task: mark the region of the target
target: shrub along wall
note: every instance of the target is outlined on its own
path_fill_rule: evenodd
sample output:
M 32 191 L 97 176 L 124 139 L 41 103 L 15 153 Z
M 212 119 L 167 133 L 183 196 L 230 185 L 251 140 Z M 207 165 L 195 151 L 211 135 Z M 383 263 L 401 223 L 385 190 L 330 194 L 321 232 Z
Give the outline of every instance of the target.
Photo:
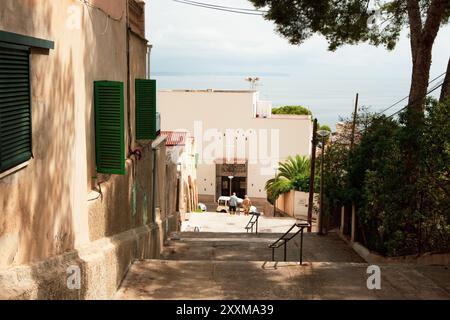
M 441 104 L 429 97 L 426 107 L 424 126 L 414 129 L 420 138 L 416 161 L 413 166 L 414 170 L 406 169 L 405 160 L 406 151 L 405 138 L 412 133 L 404 124 L 403 115 L 397 120 L 383 116 L 371 114 L 364 110 L 357 120 L 357 133 L 353 149 L 349 151 L 348 138 L 349 132 L 345 132 L 329 145 L 325 155 L 324 192 L 326 211 L 329 215 L 342 205 L 355 203 L 357 207 L 359 240 L 368 248 L 386 256 L 395 256 L 428 252 L 450 252 L 450 98 Z M 415 175 L 414 183 L 410 182 L 411 173 Z

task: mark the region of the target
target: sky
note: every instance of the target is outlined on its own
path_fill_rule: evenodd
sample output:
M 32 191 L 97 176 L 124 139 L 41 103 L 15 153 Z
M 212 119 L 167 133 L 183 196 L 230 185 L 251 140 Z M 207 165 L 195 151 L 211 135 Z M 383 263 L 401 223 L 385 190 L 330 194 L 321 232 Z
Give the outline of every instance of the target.
M 386 101 L 394 102 L 408 94 L 411 74 L 411 64 L 409 40 L 405 31 L 395 50 L 389 51 L 382 47 L 375 47 L 365 44 L 343 47 L 334 52 L 328 52 L 326 41 L 319 36 L 314 36 L 299 46 L 290 45 L 287 40 L 276 33 L 274 24 L 258 16 L 243 15 L 218 11 L 185 5 L 169 0 L 146 0 L 146 23 L 147 37 L 153 46 L 151 65 L 153 74 L 223 74 L 260 76 L 264 82 L 264 76 L 277 75 L 286 75 L 293 76 L 303 83 L 309 81 L 321 87 L 313 91 L 315 95 L 338 88 L 348 88 L 349 92 L 371 92 L 372 96 L 382 94 L 375 90 L 376 84 L 386 84 L 382 91 L 386 94 Z M 450 26 L 444 26 L 439 32 L 433 51 L 433 60 L 430 74 L 431 78 L 445 71 L 450 53 Z M 248 0 L 201 0 L 219 5 L 247 8 L 253 8 Z M 298 104 L 302 104 L 302 96 L 298 96 Z M 398 84 L 398 88 L 389 88 L 387 84 L 392 87 Z M 189 82 L 184 88 L 189 90 Z

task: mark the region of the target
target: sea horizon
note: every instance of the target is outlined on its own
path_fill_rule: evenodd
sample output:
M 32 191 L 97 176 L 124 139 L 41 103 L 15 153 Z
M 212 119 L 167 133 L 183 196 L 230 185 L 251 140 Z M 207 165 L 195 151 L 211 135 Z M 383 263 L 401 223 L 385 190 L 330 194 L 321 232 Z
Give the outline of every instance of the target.
M 152 73 L 152 78 L 157 80 L 158 90 L 192 89 L 243 90 L 251 90 L 251 84 L 244 78 L 257 76 L 261 79 L 255 89 L 259 91 L 261 100 L 272 102 L 273 107 L 278 107 L 286 105 L 300 105 L 309 108 L 320 123 L 328 125 L 333 129 L 339 120 L 350 117 L 354 109 L 356 93 L 359 93 L 359 107 L 365 107 L 374 112 L 380 111 L 408 96 L 410 84 L 409 76 L 401 75 L 397 78 L 389 78 L 365 76 L 359 77 L 344 76 L 337 80 L 334 76 L 327 77 L 319 76 L 315 77 L 310 75 L 306 76 L 274 72 L 185 72 L 160 71 Z M 406 100 L 387 112 L 388 115 L 400 109 L 406 104 Z

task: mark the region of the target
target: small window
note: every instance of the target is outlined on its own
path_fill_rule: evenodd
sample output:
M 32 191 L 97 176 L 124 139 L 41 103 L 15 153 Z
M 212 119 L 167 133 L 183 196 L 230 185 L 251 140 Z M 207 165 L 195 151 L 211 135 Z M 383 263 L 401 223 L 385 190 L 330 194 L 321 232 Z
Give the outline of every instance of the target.
M 30 76 L 29 47 L 14 45 L 0 42 L 0 173 L 12 168 L 30 159 L 32 155 L 32 129 L 31 114 L 30 83 Z

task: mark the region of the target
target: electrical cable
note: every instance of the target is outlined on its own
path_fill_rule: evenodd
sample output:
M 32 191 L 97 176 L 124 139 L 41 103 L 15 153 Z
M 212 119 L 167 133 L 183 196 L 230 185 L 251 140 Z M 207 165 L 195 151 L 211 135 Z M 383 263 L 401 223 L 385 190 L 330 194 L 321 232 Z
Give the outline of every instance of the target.
M 199 4 L 188 2 L 185 0 L 172 0 L 175 2 L 188 5 L 204 8 L 221 11 L 235 13 L 242 14 L 259 16 L 263 16 L 264 12 L 256 10 L 254 11 L 240 11 L 244 9 L 235 8 L 237 9 L 227 9 L 212 5 L 206 4 Z
M 420 98 L 422 99 L 417 99 L 414 101 L 410 103 L 396 112 L 387 117 L 388 118 L 390 118 L 398 114 L 402 111 L 406 109 L 407 108 L 412 105 L 419 100 L 426 98 L 426 96 L 433 92 L 439 88 L 443 86 L 444 81 L 441 82 L 441 83 L 437 85 L 433 88 L 428 91 L 427 92 L 424 97 Z
M 400 103 L 410 97 L 409 96 L 408 94 L 407 96 L 396 102 L 390 106 L 383 110 L 378 113 L 382 113 L 381 114 L 389 110 Z M 431 80 L 428 84 L 429 85 L 447 73 L 445 72 L 443 73 Z
M 422 99 L 417 99 L 413 101 L 394 113 L 386 117 L 389 119 L 395 116 L 419 100 L 424 99 L 431 93 L 435 91 L 439 88 L 443 86 L 444 82 L 443 80 L 442 82 L 431 89 L 427 91 L 427 92 L 424 97 L 420 98 Z M 365 124 L 365 128 L 359 132 L 362 133 L 369 129 L 369 127 L 373 124 L 374 120 L 373 118 L 366 123 Z M 446 74 L 446 72 L 444 72 L 444 73 L 431 80 L 429 83 L 430 84 L 435 81 L 439 78 Z M 409 97 L 409 95 L 396 103 L 397 104 L 402 101 Z M 383 114 L 382 113 L 381 111 L 378 115 L 379 115 Z M 388 108 L 384 110 L 387 110 L 391 108 L 391 107 Z
M 194 1 L 190 0 L 181 0 L 184 2 L 188 2 L 193 4 L 202 5 L 218 8 L 234 10 L 243 11 L 253 12 L 262 13 L 266 13 L 269 12 L 265 10 L 251 9 L 243 8 L 231 7 L 227 6 L 217 5 L 201 2 Z
M 120 17 L 113 17 L 103 9 L 90 3 L 88 0 L 79 0 L 80 2 L 89 7 L 92 8 L 96 9 L 104 14 L 109 18 L 115 21 L 121 21 L 123 17 L 124 13 L 124 11 L 123 10 Z

